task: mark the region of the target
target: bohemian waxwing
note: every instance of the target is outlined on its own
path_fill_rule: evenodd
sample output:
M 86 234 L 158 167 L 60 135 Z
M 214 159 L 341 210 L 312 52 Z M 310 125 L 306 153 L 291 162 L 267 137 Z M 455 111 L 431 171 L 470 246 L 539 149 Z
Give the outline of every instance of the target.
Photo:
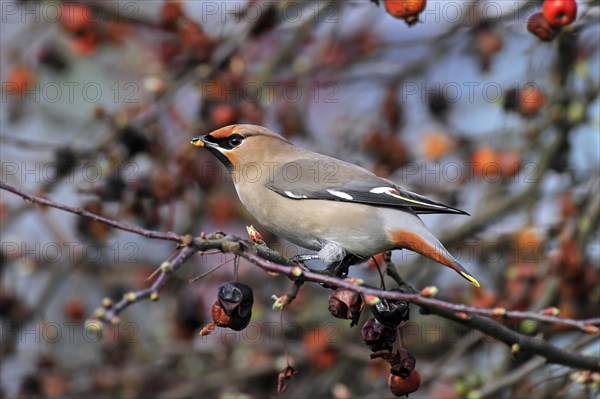
M 317 251 L 320 258 L 329 264 L 341 261 L 347 254 L 366 259 L 380 252 L 396 249 L 409 249 L 453 269 L 477 287 L 478 281 L 453 257 L 427 228 L 417 214 L 445 213 L 466 214 L 462 211 L 405 190 L 390 181 L 380 177 L 361 167 L 297 147 L 281 136 L 263 127 L 253 125 L 241 124 L 227 126 L 190 141 L 193 145 L 206 148 L 222 162 L 231 174 L 240 200 L 258 222 L 273 233 L 302 247 Z

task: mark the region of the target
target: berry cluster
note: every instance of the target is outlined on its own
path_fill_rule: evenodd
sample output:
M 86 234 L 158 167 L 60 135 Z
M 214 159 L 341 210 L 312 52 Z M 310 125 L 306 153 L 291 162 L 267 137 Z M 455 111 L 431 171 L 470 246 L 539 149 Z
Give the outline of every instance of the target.
M 382 359 L 390 364 L 390 373 L 388 379 L 388 385 L 391 392 L 396 396 L 405 396 L 418 390 L 420 383 L 420 375 L 415 369 L 416 359 L 401 345 L 402 339 L 394 352 L 394 346 L 398 338 L 400 329 L 409 319 L 409 306 L 407 302 L 399 300 L 379 299 L 371 307 L 372 317 L 365 322 L 361 330 L 361 335 L 364 342 L 372 350 L 371 359 Z M 365 302 L 370 303 L 369 297 L 364 298 L 357 292 L 343 288 L 337 288 L 329 299 L 329 311 L 334 317 L 351 320 L 351 326 L 356 324 L 364 307 Z M 400 288 L 391 291 L 403 292 Z

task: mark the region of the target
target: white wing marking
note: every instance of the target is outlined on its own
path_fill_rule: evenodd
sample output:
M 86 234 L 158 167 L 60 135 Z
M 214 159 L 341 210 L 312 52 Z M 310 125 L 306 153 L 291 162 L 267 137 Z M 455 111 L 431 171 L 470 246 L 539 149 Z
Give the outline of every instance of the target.
M 285 194 L 289 197 L 294 199 L 298 199 L 307 198 L 307 196 L 305 195 L 299 195 L 292 193 L 294 192 L 289 191 L 285 191 Z
M 353 197 L 350 195 L 344 192 L 331 189 L 329 189 L 326 191 L 333 195 L 343 199 L 349 200 L 353 200 Z

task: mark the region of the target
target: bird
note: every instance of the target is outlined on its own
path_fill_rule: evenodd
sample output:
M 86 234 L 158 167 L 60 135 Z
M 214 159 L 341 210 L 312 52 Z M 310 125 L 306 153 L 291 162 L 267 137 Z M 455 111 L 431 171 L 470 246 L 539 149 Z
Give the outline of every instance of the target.
M 362 167 L 296 146 L 280 135 L 262 126 L 246 124 L 234 124 L 217 129 L 208 134 L 192 138 L 191 144 L 207 149 L 226 167 L 231 176 L 240 201 L 254 218 L 269 231 L 301 247 L 317 252 L 315 256 L 330 265 L 350 257 L 365 260 L 381 252 L 399 249 L 407 249 L 420 254 L 454 270 L 477 288 L 480 284 L 450 253 L 427 227 L 418 215 L 440 213 L 469 215 L 464 211 L 432 200 L 404 189 L 390 180 L 378 176 Z

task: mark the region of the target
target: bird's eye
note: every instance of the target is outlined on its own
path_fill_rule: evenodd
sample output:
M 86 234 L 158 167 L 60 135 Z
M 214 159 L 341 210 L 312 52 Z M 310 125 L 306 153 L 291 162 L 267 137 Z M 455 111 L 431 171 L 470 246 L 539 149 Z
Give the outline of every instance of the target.
M 229 145 L 232 147 L 236 147 L 242 144 L 243 140 L 244 139 L 240 136 L 238 135 L 234 135 L 229 138 Z

